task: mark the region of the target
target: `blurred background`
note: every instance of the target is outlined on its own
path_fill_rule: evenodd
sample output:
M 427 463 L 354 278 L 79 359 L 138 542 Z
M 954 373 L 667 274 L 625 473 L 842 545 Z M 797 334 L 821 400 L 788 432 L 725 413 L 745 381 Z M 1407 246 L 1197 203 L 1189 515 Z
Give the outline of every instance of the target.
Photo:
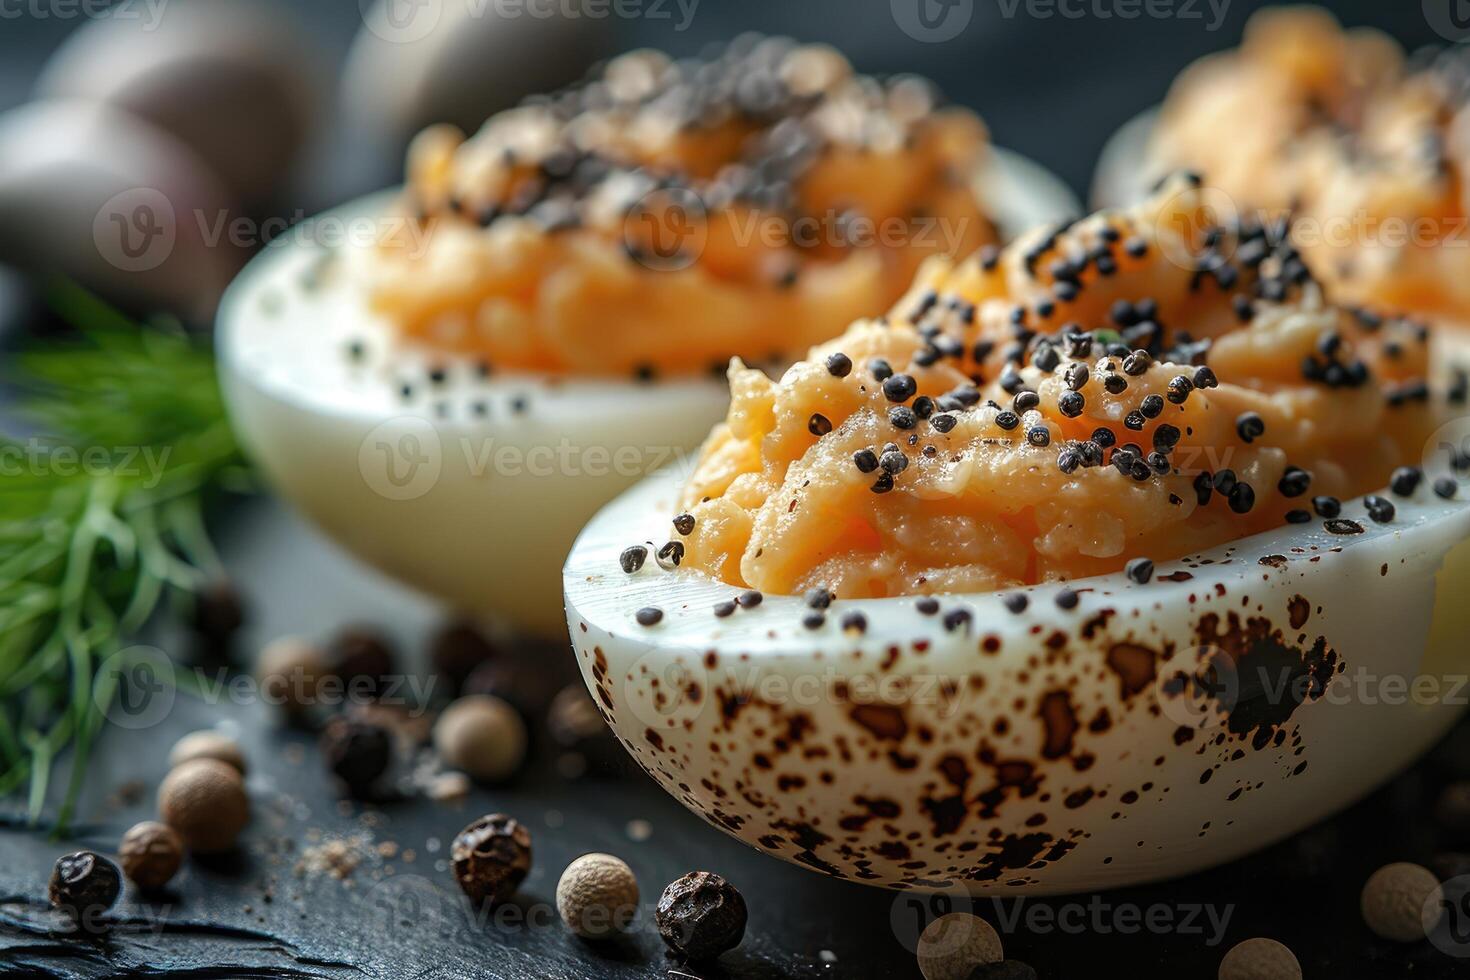
M 948 98 L 979 110 L 998 144 L 1018 150 L 1053 170 L 1084 198 L 1094 162 L 1108 136 L 1136 112 L 1160 100 L 1175 73 L 1203 53 L 1235 45 L 1259 0 L 533 0 L 347 0 L 314 4 L 261 0 L 0 0 L 0 325 L 43 321 L 30 288 L 48 272 L 65 271 L 138 313 L 166 309 L 207 324 L 217 295 L 249 252 L 296 220 L 401 178 L 403 148 L 414 131 L 433 121 L 453 121 L 471 130 L 491 112 L 580 77 L 595 62 L 632 47 L 653 46 L 681 56 L 749 30 L 833 43 L 865 73 L 917 72 L 935 79 Z M 1327 4 L 1347 25 L 1383 28 L 1410 49 L 1444 40 L 1433 28 L 1433 9 L 1459 0 L 1338 0 Z M 178 213 L 211 215 L 210 222 L 153 220 L 161 197 Z M 168 240 L 166 253 L 148 247 Z

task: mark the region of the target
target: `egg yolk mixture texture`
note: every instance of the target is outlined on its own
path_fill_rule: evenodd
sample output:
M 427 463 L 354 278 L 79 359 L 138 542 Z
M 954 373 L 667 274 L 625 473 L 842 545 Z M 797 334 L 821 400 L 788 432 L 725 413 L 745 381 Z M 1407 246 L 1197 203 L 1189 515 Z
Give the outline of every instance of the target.
M 1153 163 L 1167 169 L 1190 167 L 1202 172 L 1240 208 L 1293 209 L 1298 217 L 1298 244 L 1314 272 L 1342 299 L 1464 320 L 1470 317 L 1470 277 L 1463 275 L 1470 249 L 1470 193 L 1464 181 L 1470 162 L 1470 60 L 1462 49 L 1407 60 L 1396 42 L 1375 30 L 1343 30 L 1325 10 L 1293 8 L 1256 14 L 1239 49 L 1201 59 L 1180 76 L 1169 95 L 1151 149 Z
M 1184 177 L 1132 212 L 1103 213 L 1024 237 L 1000 253 L 989 247 L 962 261 L 933 259 L 889 317 L 859 321 L 775 380 L 736 362 L 730 372 L 733 400 L 728 418 L 711 435 L 682 497 L 685 564 L 730 583 L 778 594 L 825 588 L 843 598 L 989 590 L 1118 571 L 1132 559 L 1170 560 L 1281 524 L 1336 516 L 1337 499 L 1382 487 L 1397 464 L 1419 461 L 1442 404 L 1427 384 L 1428 332 L 1420 323 L 1331 306 L 1292 244 L 1286 226 L 1215 226 L 1197 180 Z M 1463 376 L 1448 397 L 1464 402 Z
M 722 371 L 732 353 L 751 359 L 794 355 L 903 295 L 923 259 L 934 254 L 963 255 L 996 238 L 975 191 L 989 145 L 982 122 L 964 109 L 939 109 L 930 84 L 912 76 L 882 80 L 860 76 L 831 48 L 746 36 L 706 60 L 675 61 L 649 50 L 621 56 L 580 86 L 496 115 L 472 138 L 443 125 L 420 134 L 409 152 L 407 187 L 397 207 L 415 225 L 384 234 L 364 273 L 373 305 L 412 340 L 477 356 L 501 367 L 597 375 Z

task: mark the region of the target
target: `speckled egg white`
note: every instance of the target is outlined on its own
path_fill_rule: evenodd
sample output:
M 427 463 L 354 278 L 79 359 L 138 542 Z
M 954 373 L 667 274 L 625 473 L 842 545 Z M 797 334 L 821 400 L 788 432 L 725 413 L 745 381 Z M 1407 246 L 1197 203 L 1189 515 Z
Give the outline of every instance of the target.
M 1133 885 L 1219 864 L 1294 833 L 1363 795 L 1432 744 L 1464 710 L 1470 654 L 1470 493 L 1462 479 L 1452 500 L 1421 486 L 1389 523 L 1373 523 L 1361 500 L 1345 502 L 1341 521 L 1289 526 L 1160 567 L 1146 585 L 1119 574 L 998 594 L 941 596 L 935 608 L 913 597 L 836 601 L 816 611 L 801 597 L 771 595 L 719 618 L 713 609 L 739 592 L 686 569 L 667 572 L 649 561 L 633 575 L 623 572 L 618 557 L 627 546 L 668 539 L 678 475 L 653 476 L 602 511 L 577 541 L 564 573 L 568 625 L 585 682 L 626 749 L 671 794 L 715 826 L 766 852 L 830 875 L 896 888 L 967 888 L 977 894 L 1052 894 Z
M 686 472 L 697 446 L 726 412 L 729 394 L 723 379 L 696 377 L 641 383 L 628 379 L 554 377 L 508 372 L 481 376 L 477 363 L 404 349 L 394 342 L 392 327 L 368 309 L 360 282 L 349 272 L 351 250 L 368 237 L 389 199 L 383 194 L 338 209 L 283 237 L 250 264 L 230 289 L 220 309 L 218 343 L 225 394 L 237 432 L 275 487 L 337 542 L 372 565 L 468 613 L 486 613 L 518 628 L 553 636 L 563 630 L 561 568 L 576 534 L 602 505 L 651 472 L 670 466 Z M 1011 229 L 1074 214 L 1077 206 L 1065 186 L 1030 162 L 1004 152 L 986 180 L 1005 201 Z M 328 238 L 344 242 L 337 248 L 316 244 Z

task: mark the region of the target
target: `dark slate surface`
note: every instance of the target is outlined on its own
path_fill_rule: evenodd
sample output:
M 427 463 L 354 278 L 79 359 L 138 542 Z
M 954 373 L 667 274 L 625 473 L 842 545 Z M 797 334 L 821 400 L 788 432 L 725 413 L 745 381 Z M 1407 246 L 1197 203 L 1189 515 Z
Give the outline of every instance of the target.
M 836 882 L 758 854 L 688 815 L 640 773 L 625 770 L 566 778 L 543 743 L 526 778 L 504 790 L 478 790 L 460 805 L 417 799 L 366 806 L 342 804 L 322 773 L 311 734 L 282 727 L 263 706 L 230 704 L 215 708 L 181 695 L 150 728 L 117 731 L 104 743 L 81 812 L 85 826 L 65 842 L 15 827 L 0 831 L 0 975 L 55 977 L 419 977 L 566 980 L 694 976 L 702 980 L 837 977 L 918 977 L 908 950 L 918 917 L 947 910 L 945 903 Z M 1426 943 L 1406 948 L 1380 943 L 1367 934 L 1356 911 L 1359 887 L 1373 869 L 1388 860 L 1426 860 L 1453 843 L 1427 816 L 1440 786 L 1451 776 L 1470 774 L 1470 728 L 1465 728 L 1424 763 L 1337 820 L 1235 865 L 1177 882 L 1097 896 L 973 907 L 999 925 L 1018 915 L 1020 924 L 1004 930 L 1007 949 L 1051 979 L 1088 977 L 1099 963 L 1126 964 L 1140 976 L 1213 977 L 1226 947 L 1255 934 L 1275 936 L 1295 948 L 1310 977 L 1435 980 L 1464 975 L 1465 966 Z M 170 895 L 148 904 L 129 891 L 117 908 L 118 925 L 105 941 L 80 941 L 56 931 L 63 924 L 42 907 L 49 865 L 61 852 L 82 845 L 109 851 L 128 824 L 152 815 L 152 791 L 164 773 L 166 749 L 179 734 L 220 720 L 237 727 L 253 767 L 249 783 L 256 813 L 239 855 L 187 866 Z M 226 560 L 251 596 L 256 613 L 241 646 L 288 631 L 322 636 L 346 621 L 383 623 L 408 646 L 419 647 L 439 614 L 355 567 L 273 505 L 259 500 L 231 515 L 225 536 Z M 724 872 L 745 892 L 753 915 L 745 944 L 714 969 L 688 969 L 666 959 L 645 907 L 632 937 L 598 948 L 572 939 L 556 921 L 552 906 L 556 877 L 572 857 L 593 850 L 617 852 L 632 864 L 650 901 L 671 878 L 696 867 Z M 490 922 L 468 915 L 442 862 L 452 835 L 475 815 L 504 810 L 527 822 L 535 837 L 536 867 L 515 905 Z M 312 839 L 345 834 L 398 845 L 397 855 L 370 857 L 346 880 L 293 870 Z M 1180 927 L 1155 933 L 1119 931 L 1117 913 L 1159 907 Z M 544 671 L 567 669 L 571 656 L 522 646 Z M 1221 944 L 1214 944 L 1207 907 L 1228 920 Z M 627 826 L 647 820 L 652 836 L 634 841 Z M 1041 917 L 1070 910 L 1061 927 Z

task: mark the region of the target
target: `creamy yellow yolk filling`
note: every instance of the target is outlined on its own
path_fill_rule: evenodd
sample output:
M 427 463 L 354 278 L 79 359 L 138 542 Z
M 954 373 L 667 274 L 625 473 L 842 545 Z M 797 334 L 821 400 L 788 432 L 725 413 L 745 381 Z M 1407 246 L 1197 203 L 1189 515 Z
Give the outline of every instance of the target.
M 1132 212 L 1101 214 L 956 263 L 936 259 L 887 318 L 859 321 L 775 380 L 737 363 L 731 367 L 732 406 L 727 420 L 713 432 L 682 495 L 684 564 L 736 585 L 779 594 L 825 588 L 844 598 L 918 593 L 982 591 L 1117 571 L 1132 559 L 1170 560 L 1289 521 L 1320 520 L 1339 499 L 1383 486 L 1396 465 L 1418 460 L 1436 413 L 1426 384 L 1427 332 L 1418 324 L 1330 306 L 1280 229 L 1213 227 L 1197 186 L 1183 182 Z
M 1326 10 L 1297 8 L 1259 12 L 1250 22 L 1241 48 L 1202 59 L 1179 76 L 1170 93 L 1150 151 L 1156 168 L 1191 167 L 1204 173 L 1240 209 L 1295 209 L 1302 254 L 1337 299 L 1417 312 L 1455 322 L 1470 320 L 1470 278 L 1463 275 L 1470 249 L 1470 204 L 1464 179 L 1470 160 L 1470 64 L 1461 52 L 1447 51 L 1435 62 L 1408 64 L 1396 42 L 1375 30 L 1343 30 Z
M 410 223 L 392 227 L 363 265 L 371 302 L 408 341 L 479 357 L 499 367 L 590 375 L 684 374 L 722 369 L 732 354 L 751 360 L 793 356 L 902 295 L 927 256 L 966 254 L 997 235 L 977 196 L 976 182 L 987 153 L 986 129 L 968 110 L 936 108 L 932 89 L 916 78 L 881 81 L 857 75 L 835 50 L 772 39 L 737 43 L 712 61 L 679 63 L 647 50 L 623 56 L 577 89 L 499 114 L 470 139 L 448 126 L 423 133 L 410 151 L 408 183 L 397 210 Z

